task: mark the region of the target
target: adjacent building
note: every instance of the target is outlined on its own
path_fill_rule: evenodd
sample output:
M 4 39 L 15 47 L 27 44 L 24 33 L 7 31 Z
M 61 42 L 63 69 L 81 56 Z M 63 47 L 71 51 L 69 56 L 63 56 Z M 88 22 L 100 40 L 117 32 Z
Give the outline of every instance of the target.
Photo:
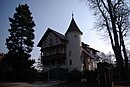
M 62 34 L 58 32 L 53 29 L 48 28 L 47 30 L 39 42 L 37 46 L 41 48 L 41 59 L 44 66 L 44 68 L 43 66 L 44 71 L 48 76 L 47 78 L 50 80 L 55 80 L 59 79 L 62 80 L 66 79 L 66 76 L 68 72 L 70 72 L 75 69 L 79 71 L 90 70 L 94 70 L 97 68 L 97 64 L 99 61 L 97 55 L 96 55 L 99 51 L 92 48 L 87 44 L 86 44 L 81 41 L 81 37 L 83 34 L 83 33 L 79 28 L 76 23 L 72 14 L 72 19 L 70 24 L 65 34 Z

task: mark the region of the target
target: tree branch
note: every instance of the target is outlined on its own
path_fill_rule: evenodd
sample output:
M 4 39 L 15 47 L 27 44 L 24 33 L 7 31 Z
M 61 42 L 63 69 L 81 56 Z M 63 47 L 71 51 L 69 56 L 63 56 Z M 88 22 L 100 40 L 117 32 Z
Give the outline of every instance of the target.
M 114 46 L 115 48 L 113 41 L 112 35 L 110 29 L 109 24 L 107 20 L 107 18 L 104 13 L 102 9 L 100 8 L 99 3 L 98 1 L 97 3 L 98 7 L 104 19 L 105 19 L 106 25 L 109 35 L 111 43 L 113 49 L 115 49 Z M 97 1 L 98 0 L 96 0 L 96 1 Z

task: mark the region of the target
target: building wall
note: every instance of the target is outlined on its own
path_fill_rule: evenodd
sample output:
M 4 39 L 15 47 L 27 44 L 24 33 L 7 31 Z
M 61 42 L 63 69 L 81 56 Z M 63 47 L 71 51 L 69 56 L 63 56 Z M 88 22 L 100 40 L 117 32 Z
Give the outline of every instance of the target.
M 69 70 L 70 71 L 76 69 L 80 71 L 81 71 L 82 62 L 81 59 L 81 37 L 80 33 L 76 32 L 72 31 L 74 32 L 68 32 L 66 35 L 68 40 L 68 44 L 66 46 L 66 54 L 67 62 L 67 66 Z

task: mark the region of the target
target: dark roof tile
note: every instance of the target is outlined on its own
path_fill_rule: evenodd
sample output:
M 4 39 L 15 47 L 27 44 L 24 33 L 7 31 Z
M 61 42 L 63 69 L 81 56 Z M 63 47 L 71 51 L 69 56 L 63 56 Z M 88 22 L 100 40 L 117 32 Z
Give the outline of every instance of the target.
M 41 47 L 43 42 L 48 34 L 51 32 L 52 32 L 56 35 L 61 39 L 65 41 L 67 41 L 66 37 L 62 34 L 55 31 L 49 28 L 47 30 L 39 42 L 37 46 L 40 47 Z
M 66 34 L 69 32 L 75 31 L 80 33 L 83 34 L 78 27 L 73 17 L 72 18 L 72 19 L 69 27 L 67 31 L 66 30 Z

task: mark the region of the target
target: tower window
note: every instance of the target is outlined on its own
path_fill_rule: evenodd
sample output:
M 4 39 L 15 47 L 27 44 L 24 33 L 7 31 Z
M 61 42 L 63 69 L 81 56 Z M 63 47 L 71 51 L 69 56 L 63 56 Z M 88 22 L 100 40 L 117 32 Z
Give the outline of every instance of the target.
M 69 65 L 72 65 L 72 60 L 70 60 L 69 63 Z
M 71 56 L 71 51 L 69 51 L 69 56 Z

